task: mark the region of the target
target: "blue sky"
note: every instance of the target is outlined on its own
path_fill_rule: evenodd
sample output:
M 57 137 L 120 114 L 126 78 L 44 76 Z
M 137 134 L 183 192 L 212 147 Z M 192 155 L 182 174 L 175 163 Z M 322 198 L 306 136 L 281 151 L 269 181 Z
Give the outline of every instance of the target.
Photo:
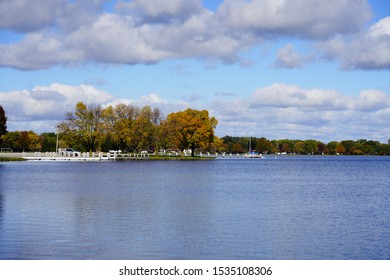
M 0 103 L 7 113 L 9 130 L 53 131 L 57 123 L 64 119 L 65 112 L 72 110 L 78 101 L 106 106 L 122 102 L 139 106 L 149 105 L 160 108 L 166 114 L 188 108 L 206 109 L 219 120 L 216 132 L 219 137 L 226 135 L 266 137 L 270 139 L 317 139 L 323 141 L 366 138 L 386 142 L 390 137 L 390 78 L 390 1 L 338 0 L 321 1 L 317 0 L 283 1 L 279 0 L 226 0 L 222 1 L 178 0 L 165 1 L 149 0 L 92 0 L 46 0 L 36 1 L 0 1 Z

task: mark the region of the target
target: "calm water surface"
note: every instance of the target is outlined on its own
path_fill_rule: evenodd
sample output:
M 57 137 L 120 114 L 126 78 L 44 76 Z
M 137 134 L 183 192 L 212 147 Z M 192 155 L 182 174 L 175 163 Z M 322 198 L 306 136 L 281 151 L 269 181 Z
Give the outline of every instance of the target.
M 84 163 L 71 163 L 17 162 L 0 164 L 0 259 L 390 259 L 390 157 L 300 157 L 296 156 L 260 159 L 219 159 L 212 161 L 143 161 Z

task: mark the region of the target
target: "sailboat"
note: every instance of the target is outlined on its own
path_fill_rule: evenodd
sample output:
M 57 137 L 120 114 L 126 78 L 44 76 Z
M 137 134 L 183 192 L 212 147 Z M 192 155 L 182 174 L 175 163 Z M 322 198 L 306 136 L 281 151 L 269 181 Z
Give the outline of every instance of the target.
M 252 151 L 251 146 L 251 136 L 249 139 L 249 145 L 248 152 L 242 156 L 245 158 L 263 158 L 263 155 L 258 153 L 254 151 Z

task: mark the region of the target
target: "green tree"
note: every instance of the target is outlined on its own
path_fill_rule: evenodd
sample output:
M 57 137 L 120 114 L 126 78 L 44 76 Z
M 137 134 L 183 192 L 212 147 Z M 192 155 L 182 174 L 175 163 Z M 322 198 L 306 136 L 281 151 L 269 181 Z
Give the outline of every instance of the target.
M 359 149 L 360 149 L 366 154 L 372 155 L 377 154 L 379 154 L 380 150 L 380 145 L 382 144 L 378 141 L 369 140 L 361 139 L 363 140 L 358 140 L 357 143 L 360 144 Z
M 80 148 L 81 150 L 88 151 L 95 151 L 100 148 L 100 144 L 104 139 L 104 128 L 103 121 L 102 110 L 101 106 L 93 105 L 88 106 L 80 101 L 75 108 L 75 112 L 68 112 L 66 115 L 66 120 L 59 125 L 60 129 L 63 134 L 63 139 L 71 146 Z
M 304 141 L 305 145 L 305 152 L 308 154 L 313 154 L 311 155 L 318 153 L 318 141 L 316 140 L 306 140 Z
M 39 137 L 39 142 L 41 147 L 41 151 L 44 152 L 51 152 L 56 150 L 56 134 L 52 132 L 48 133 L 42 133 Z
M 256 139 L 256 148 L 258 152 L 265 154 L 269 152 L 272 152 L 274 148 L 273 146 L 274 146 L 272 142 L 263 137 L 262 138 Z
M 337 152 L 337 148 L 339 144 L 337 141 L 332 141 L 330 142 L 326 145 L 327 153 L 331 155 L 335 155 Z
M 186 149 L 191 149 L 191 156 L 193 157 L 196 148 L 204 148 L 211 144 L 214 140 L 214 130 L 218 122 L 214 117 L 210 117 L 207 110 L 200 111 L 188 108 L 187 110 L 169 114 L 167 120 L 170 129 L 171 137 L 173 144 L 180 148 L 181 150 Z
M 390 155 L 390 144 L 381 144 L 379 150 L 378 154 L 383 155 Z
M 7 132 L 7 118 L 4 110 L 2 106 L 0 104 L 0 145 L 2 142 L 2 136 L 6 134 Z
M 247 137 L 238 137 L 228 136 L 228 135 L 221 138 L 224 141 L 225 145 L 225 151 L 229 153 L 241 153 L 245 151 L 248 151 L 248 147 L 249 141 Z M 250 142 L 253 144 L 253 148 L 256 144 L 254 142 L 256 141 L 254 140 Z
M 352 155 L 355 149 L 356 149 L 356 145 L 355 141 L 351 140 L 344 140 L 339 143 L 345 148 L 345 153 L 351 155 Z

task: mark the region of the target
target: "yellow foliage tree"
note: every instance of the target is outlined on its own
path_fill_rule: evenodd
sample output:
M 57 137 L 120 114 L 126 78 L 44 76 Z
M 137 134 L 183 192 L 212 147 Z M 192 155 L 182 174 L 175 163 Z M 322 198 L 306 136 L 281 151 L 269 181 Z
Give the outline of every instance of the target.
M 104 136 L 103 131 L 103 121 L 102 110 L 101 106 L 92 105 L 88 106 L 82 102 L 78 102 L 76 105 L 75 112 L 68 112 L 66 115 L 66 120 L 59 124 L 60 131 L 63 133 L 64 140 L 71 144 L 78 145 L 82 148 L 87 151 L 95 151 L 98 147 Z

